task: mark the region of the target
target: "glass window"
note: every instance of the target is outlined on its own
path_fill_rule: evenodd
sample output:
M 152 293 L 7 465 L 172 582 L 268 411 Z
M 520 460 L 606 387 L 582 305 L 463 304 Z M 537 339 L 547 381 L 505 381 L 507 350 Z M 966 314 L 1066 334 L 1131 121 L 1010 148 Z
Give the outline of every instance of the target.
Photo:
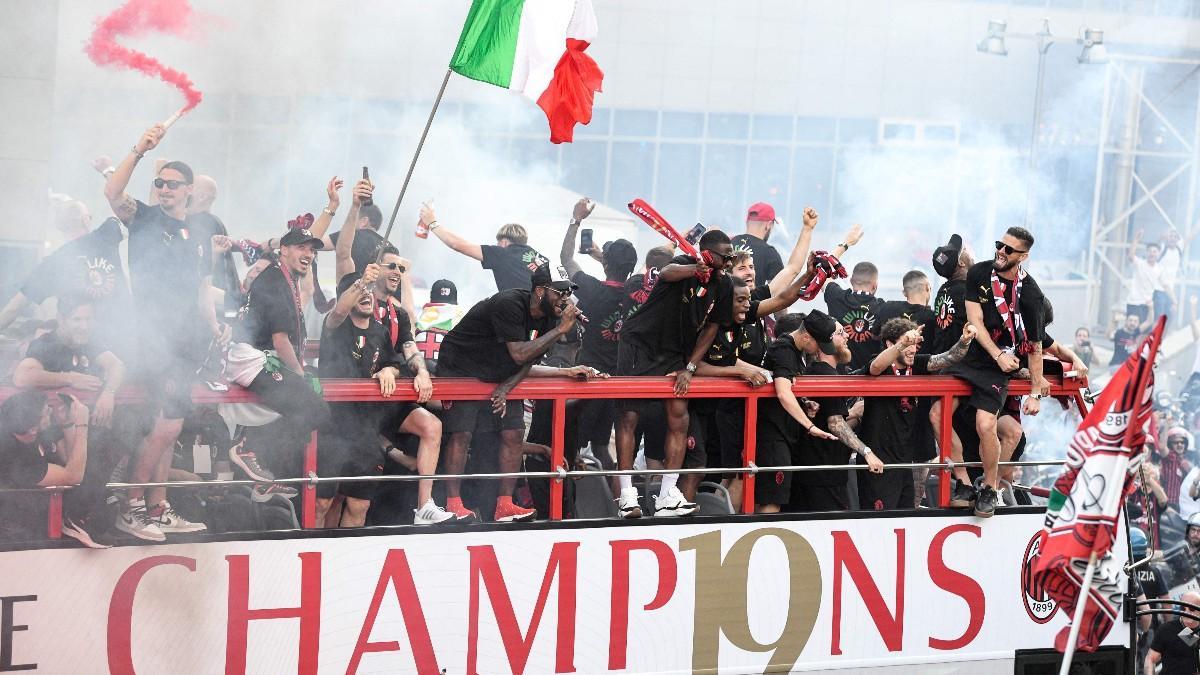
M 746 205 L 743 191 L 746 175 L 746 147 L 742 145 L 708 144 L 705 156 L 701 221 L 707 224 L 716 224 L 727 230 L 735 230 L 742 221 L 743 211 Z
M 655 161 L 655 143 L 648 141 L 622 142 L 614 141 L 612 145 L 612 156 L 609 183 L 609 201 L 615 204 L 625 204 L 635 198 L 647 199 L 653 193 L 654 165 Z
M 622 136 L 656 136 L 658 127 L 658 112 L 643 110 L 615 110 L 613 117 L 613 135 Z
M 958 131 L 957 127 L 953 125 L 945 125 L 931 124 L 924 127 L 924 139 L 928 141 L 943 143 L 952 143 L 957 141 Z
M 791 181 L 792 201 L 795 208 L 800 209 L 806 206 L 811 206 L 817 209 L 826 222 L 829 222 L 831 203 L 830 199 L 833 161 L 833 148 L 824 148 L 801 147 L 794 150 L 794 156 Z
M 669 138 L 698 138 L 703 134 L 704 126 L 704 115 L 700 113 L 678 112 L 662 111 L 661 136 Z
M 836 141 L 837 127 L 836 120 L 831 118 L 805 117 L 797 117 L 796 122 L 796 142 L 832 142 Z
M 862 118 L 842 118 L 839 123 L 839 141 L 844 144 L 875 144 L 878 131 L 878 120 Z
M 651 203 L 670 221 L 681 227 L 680 223 L 695 222 L 698 211 L 697 201 L 700 176 L 701 147 L 697 144 L 688 143 L 665 143 L 660 146 L 655 195 L 655 200 Z
M 563 186 L 599 201 L 609 201 L 604 191 L 605 185 L 608 148 L 608 142 L 580 140 L 572 143 L 562 145 L 562 173 L 561 182 Z
M 740 140 L 748 138 L 749 132 L 749 116 L 744 114 L 709 113 L 707 136 L 711 138 Z
M 586 125 L 578 125 L 575 130 L 576 136 L 587 136 L 608 135 L 610 131 L 610 126 L 612 115 L 612 110 L 605 108 L 594 108 L 591 122 Z
M 752 138 L 756 140 L 779 141 L 791 141 L 793 132 L 793 120 L 792 116 L 774 115 L 756 115 L 753 119 L 753 127 Z
M 773 205 L 778 216 L 790 222 L 789 214 L 785 213 L 789 191 L 789 165 L 790 149 L 784 146 L 750 146 L 749 151 L 749 171 L 744 208 L 751 203 L 764 201 Z
M 892 123 L 883 123 L 883 130 L 882 134 L 883 140 L 890 141 L 914 141 L 916 138 L 916 125 L 909 123 Z

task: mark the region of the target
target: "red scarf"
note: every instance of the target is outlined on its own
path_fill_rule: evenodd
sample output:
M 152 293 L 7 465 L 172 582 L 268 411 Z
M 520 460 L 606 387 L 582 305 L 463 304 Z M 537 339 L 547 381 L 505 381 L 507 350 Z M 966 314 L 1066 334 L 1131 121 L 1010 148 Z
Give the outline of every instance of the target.
M 1017 277 L 1012 284 L 1013 297 L 1011 304 L 1005 294 L 997 272 L 993 269 L 991 273 L 991 281 L 994 303 L 1009 333 L 1014 350 L 1019 354 L 1029 354 L 1033 349 L 1027 338 L 1020 309 L 1020 297 L 1022 281 L 1025 274 L 1022 270 L 1018 269 Z
M 399 326 L 398 317 L 394 306 L 389 299 L 384 299 L 376 306 L 375 317 L 381 323 L 385 323 L 385 319 L 388 319 L 389 332 L 391 343 L 394 349 L 399 336 Z
M 296 319 L 297 325 L 296 336 L 296 340 L 293 344 L 296 353 L 297 359 L 303 363 L 303 351 L 302 346 L 305 340 L 305 335 L 303 319 L 303 308 L 300 295 L 298 288 L 298 281 L 294 282 L 290 273 L 286 265 L 281 262 L 277 264 L 284 276 L 288 286 L 292 294 L 296 312 Z
M 837 258 L 830 253 L 823 251 L 816 251 L 812 254 L 816 259 L 816 267 L 814 276 L 802 290 L 800 296 L 802 300 L 809 301 L 813 300 L 827 281 L 832 278 L 846 278 L 848 275 L 844 267 Z

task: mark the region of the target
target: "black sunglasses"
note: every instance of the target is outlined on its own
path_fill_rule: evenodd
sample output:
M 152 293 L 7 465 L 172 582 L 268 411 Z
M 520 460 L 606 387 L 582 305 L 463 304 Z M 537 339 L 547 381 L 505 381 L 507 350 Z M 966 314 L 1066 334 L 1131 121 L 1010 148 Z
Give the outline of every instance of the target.
M 392 262 L 382 264 L 382 267 L 394 271 L 398 269 L 401 273 L 406 272 L 406 267 L 399 263 Z
M 153 182 L 153 186 L 160 189 L 165 186 L 173 190 L 186 185 L 190 185 L 189 182 L 176 180 L 165 180 L 157 177 Z
M 571 289 L 557 289 L 551 286 L 543 286 L 548 290 L 553 292 L 560 298 L 569 297 L 573 294 Z
M 1014 253 L 1027 253 L 1028 251 L 1015 248 L 998 240 L 994 242 L 997 251 L 1003 251 L 1007 255 L 1011 255 Z

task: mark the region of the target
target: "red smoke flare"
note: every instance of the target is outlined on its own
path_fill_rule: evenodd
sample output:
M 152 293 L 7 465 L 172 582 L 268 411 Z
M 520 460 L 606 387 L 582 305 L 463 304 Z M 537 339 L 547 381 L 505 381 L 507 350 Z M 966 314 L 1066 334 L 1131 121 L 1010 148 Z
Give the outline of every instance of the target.
M 142 52 L 122 46 L 116 41 L 119 36 L 137 37 L 150 32 L 156 32 L 179 36 L 185 34 L 192 12 L 188 0 L 128 0 L 125 4 L 106 17 L 97 21 L 96 28 L 84 51 L 94 63 L 100 66 L 115 65 L 139 71 L 148 76 L 158 78 L 178 88 L 187 100 L 184 112 L 191 110 L 201 102 L 202 95 L 185 73 L 166 66 L 156 59 Z

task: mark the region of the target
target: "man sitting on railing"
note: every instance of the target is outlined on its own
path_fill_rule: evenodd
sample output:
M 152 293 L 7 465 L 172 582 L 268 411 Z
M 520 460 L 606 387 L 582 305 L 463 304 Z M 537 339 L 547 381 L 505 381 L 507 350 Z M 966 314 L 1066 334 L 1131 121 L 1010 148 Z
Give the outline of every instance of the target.
M 921 421 L 917 413 L 919 400 L 917 396 L 889 397 L 873 397 L 867 396 L 858 435 L 871 446 L 884 464 L 914 464 L 919 436 L 916 425 Z M 886 347 L 861 374 L 876 376 L 906 376 L 936 373 L 962 360 L 975 336 L 974 326 L 967 326 L 958 342 L 948 351 L 935 355 L 917 354 L 922 338 L 922 329 L 913 321 L 903 318 L 894 318 L 882 325 L 880 337 Z M 888 510 L 914 507 L 914 485 L 911 469 L 897 469 L 858 476 L 859 508 L 863 510 Z
M 78 485 L 84 480 L 88 464 L 88 435 L 89 413 L 88 408 L 72 397 L 62 395 L 52 408 L 45 393 L 38 391 L 24 391 L 7 398 L 0 406 L 0 488 L 23 488 Z M 82 521 L 92 512 L 90 507 L 103 499 L 103 472 L 92 472 L 86 485 L 76 490 L 65 505 L 67 509 L 62 532 L 91 548 L 103 548 L 92 539 Z M 32 507 L 34 501 L 44 499 L 44 495 L 13 493 L 4 496 L 0 501 L 6 522 L 2 524 L 6 529 L 16 524 L 22 536 L 28 536 L 45 522 Z
M 445 337 L 439 359 L 439 377 L 474 377 L 487 382 L 500 382 L 490 401 L 443 401 L 443 426 L 450 437 L 446 449 L 445 470 L 453 475 L 463 472 L 472 435 L 478 432 L 499 430 L 501 437 L 499 468 L 504 474 L 519 471 L 524 437 L 523 406 L 516 402 L 508 404 L 507 393 L 526 376 L 551 376 L 594 377 L 600 374 L 592 367 L 552 368 L 535 365 L 560 337 L 574 330 L 580 311 L 570 300 L 574 285 L 561 267 L 553 271 L 544 264 L 533 273 L 531 290 L 513 289 L 502 291 L 476 304 Z M 500 494 L 495 507 L 494 520 L 504 522 L 532 520 L 537 511 L 516 505 L 512 499 L 516 478 L 500 479 Z M 462 503 L 459 479 L 447 479 L 447 509 L 461 520 L 477 519 L 478 515 Z

